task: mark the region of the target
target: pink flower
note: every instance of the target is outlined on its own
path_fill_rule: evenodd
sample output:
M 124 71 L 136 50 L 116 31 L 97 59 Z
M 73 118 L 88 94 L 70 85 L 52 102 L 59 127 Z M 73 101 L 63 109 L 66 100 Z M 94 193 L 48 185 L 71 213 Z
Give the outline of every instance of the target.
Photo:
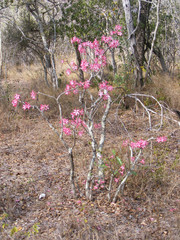
M 158 143 L 167 141 L 167 137 L 165 136 L 161 136 L 163 137 L 157 137 L 156 141 L 158 142 Z
M 80 111 L 80 112 L 81 117 L 84 113 L 83 107 Z
M 145 160 L 143 159 L 139 162 L 144 165 L 145 164 Z
M 100 70 L 101 66 L 101 64 L 95 63 L 90 65 L 90 69 L 96 72 L 98 72 Z
M 71 42 L 72 44 L 76 42 L 79 43 L 82 41 L 82 40 L 78 38 L 75 36 L 71 39 Z
M 85 47 L 84 49 L 81 43 L 80 45 L 79 43 L 78 48 L 79 52 L 82 53 L 86 53 Z
M 123 171 L 125 170 L 125 166 L 123 165 L 119 168 Z
M 106 100 L 108 100 L 109 94 L 104 94 L 103 97 L 104 102 Z
M 68 76 L 71 74 L 71 70 L 69 69 L 68 70 L 67 68 L 66 73 Z
M 106 182 L 104 180 L 100 180 L 100 184 L 104 184 Z
M 112 91 L 113 90 L 113 86 L 109 85 L 108 84 L 107 89 L 108 91 Z
M 135 161 L 135 157 L 131 157 L 131 161 L 134 162 Z
M 36 99 L 36 95 L 38 95 L 32 90 L 31 95 L 31 97 L 34 101 Z
M 88 80 L 87 79 L 84 83 L 84 84 L 83 88 L 86 89 L 88 89 L 90 86 L 90 81 Z
M 20 99 L 20 95 L 19 94 L 15 94 L 14 99 L 19 100 Z
M 115 48 L 119 46 L 119 41 L 118 40 L 114 40 L 110 42 L 109 45 L 110 48 Z
M 72 120 L 71 123 L 71 124 L 77 128 L 82 124 L 82 120 L 78 117 L 78 118 Z
M 86 184 L 86 180 L 83 180 L 82 184 Z
M 73 88 L 75 88 L 77 84 L 77 82 L 73 80 L 70 80 L 70 86 Z
M 102 128 L 101 127 L 101 123 L 96 124 L 95 122 L 94 127 L 96 129 Z
M 72 68 L 75 72 L 78 68 L 78 67 L 72 60 L 71 65 Z
M 111 36 L 107 37 L 103 35 L 101 38 L 102 41 L 106 43 L 107 43 L 113 40 Z
M 62 118 L 62 122 L 60 119 L 60 123 L 59 121 L 60 125 L 62 123 L 64 125 L 65 123 L 65 125 L 69 123 L 69 120 L 65 118 Z
M 104 95 L 102 91 L 98 91 L 100 92 L 98 94 L 100 98 Z
M 116 31 L 118 31 L 122 29 L 122 26 L 118 25 L 116 25 L 115 28 Z
M 140 139 L 142 140 L 140 140 L 136 142 L 131 142 L 130 145 L 132 149 L 136 148 L 140 148 L 144 149 L 148 144 L 148 141 L 144 140 Z
M 68 95 L 70 92 L 70 87 L 67 83 L 65 90 L 65 94 Z
M 66 135 L 70 136 L 68 135 L 71 135 L 71 131 L 70 128 L 63 127 L 63 131 Z
M 13 107 L 17 107 L 18 101 L 17 99 L 13 99 L 12 102 Z
M 100 82 L 99 87 L 101 89 L 106 89 L 107 87 L 107 82 L 105 81 L 101 83 Z
M 176 208 L 171 208 L 170 211 L 173 212 L 177 210 Z
M 78 92 L 78 89 L 74 89 L 76 90 L 73 90 L 73 94 L 78 94 L 79 90 Z
M 22 108 L 23 108 L 23 110 L 29 109 L 28 110 L 32 107 L 31 106 L 29 103 L 25 102 L 25 103 Z
M 81 200 L 77 200 L 77 204 L 81 204 L 82 203 Z
M 119 178 L 114 178 L 114 180 L 117 184 L 119 182 Z
M 49 105 L 42 105 L 41 103 L 40 108 L 40 110 L 43 111 L 45 111 L 49 109 Z
M 126 141 L 123 141 L 122 145 L 125 147 L 128 146 L 129 142 L 129 140 L 124 140 Z
M 97 185 L 95 187 L 94 185 L 94 190 L 96 190 L 100 187 Z
M 124 175 L 125 166 L 123 165 L 122 165 L 119 170 L 121 171 L 119 171 L 122 176 Z
M 122 171 L 120 171 L 121 176 L 125 175 L 124 174 L 124 172 Z
M 112 35 L 116 34 L 116 31 L 110 31 L 110 35 L 112 36 Z
M 87 70 L 88 65 L 89 65 L 87 61 L 86 60 L 82 60 L 81 63 L 81 67 L 82 71 L 86 72 Z
M 121 31 L 117 32 L 118 37 L 119 36 L 122 36 L 123 35 Z
M 98 48 L 99 46 L 99 42 L 95 39 L 93 42 L 93 44 L 94 48 Z
M 62 65 L 64 62 L 63 58 L 61 61 Z
M 80 110 L 78 109 L 74 109 L 74 110 L 71 114 L 73 119 L 75 116 L 79 116 L 80 114 Z
M 82 130 L 78 132 L 78 135 L 81 137 L 83 135 L 84 131 Z

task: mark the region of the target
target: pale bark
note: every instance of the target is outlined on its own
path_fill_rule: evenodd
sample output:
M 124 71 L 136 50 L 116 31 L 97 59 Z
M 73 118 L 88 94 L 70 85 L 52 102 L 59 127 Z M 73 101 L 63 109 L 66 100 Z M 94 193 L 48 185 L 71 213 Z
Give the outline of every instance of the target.
M 117 65 L 115 59 L 115 49 L 110 49 L 111 54 L 111 58 L 113 69 L 114 76 L 117 72 Z
M 109 95 L 108 100 L 106 106 L 106 108 L 102 117 L 101 122 L 101 129 L 102 127 L 101 133 L 98 149 L 97 158 L 98 156 L 98 171 L 99 169 L 98 175 L 99 179 L 103 179 L 104 177 L 104 169 L 103 164 L 104 164 L 102 156 L 102 152 L 104 145 L 106 134 L 106 126 L 107 118 L 111 105 L 112 101 L 110 96 Z
M 3 61 L 2 48 L 2 35 L 1 22 L 0 23 L 0 79 L 2 77 L 2 73 Z
M 133 18 L 132 20 L 131 7 L 130 0 L 122 0 L 123 4 L 123 8 L 124 8 L 126 24 L 128 33 L 128 38 L 130 45 L 132 54 L 133 54 L 135 62 L 135 64 L 137 72 L 137 76 L 138 80 L 141 79 L 142 79 L 142 69 L 140 67 L 138 60 L 138 56 L 137 47 L 136 38 L 134 33 Z M 143 85 L 142 82 L 139 84 Z
M 80 53 L 78 49 L 78 45 L 76 44 L 74 44 L 75 51 L 76 55 L 77 63 L 79 71 L 79 73 L 81 81 L 85 82 L 84 81 L 84 74 L 81 68 L 81 57 Z
M 155 7 L 157 7 L 156 14 L 156 24 L 155 28 L 152 42 L 149 56 L 148 63 L 146 70 L 146 74 L 145 79 L 147 78 L 149 72 L 150 64 L 152 56 L 153 51 L 156 38 L 156 36 L 159 24 L 159 12 L 160 4 L 160 0 L 158 0 L 157 6 Z
M 45 53 L 44 58 L 45 56 L 46 68 L 50 70 L 51 80 L 54 88 L 58 88 L 58 80 L 56 72 L 55 62 L 54 51 L 55 53 L 56 41 L 56 33 L 55 22 L 54 25 L 54 32 L 53 45 L 51 48 L 50 44 L 48 44 L 45 34 L 43 26 L 43 21 L 40 16 L 39 13 L 38 7 L 35 3 L 33 6 L 34 7 L 33 9 L 29 3 L 27 3 L 26 6 L 28 10 L 32 15 L 38 24 L 39 28 L 39 30 L 43 45 Z

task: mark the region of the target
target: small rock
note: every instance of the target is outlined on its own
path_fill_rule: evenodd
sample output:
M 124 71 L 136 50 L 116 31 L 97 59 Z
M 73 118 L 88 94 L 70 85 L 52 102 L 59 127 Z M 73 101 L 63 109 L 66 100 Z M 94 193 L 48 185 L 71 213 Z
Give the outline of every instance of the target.
M 45 198 L 47 196 L 43 193 L 39 195 L 39 200 L 41 200 Z

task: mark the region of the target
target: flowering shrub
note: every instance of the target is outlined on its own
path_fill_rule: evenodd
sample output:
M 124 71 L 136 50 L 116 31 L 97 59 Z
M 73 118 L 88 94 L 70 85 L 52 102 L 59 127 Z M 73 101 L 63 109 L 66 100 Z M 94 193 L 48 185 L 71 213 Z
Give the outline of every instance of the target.
M 71 44 L 78 44 L 78 49 L 82 57 L 81 65 L 78 67 L 75 62 L 71 62 L 68 69 L 66 70 L 66 74 L 70 76 L 72 72 L 77 71 L 80 69 L 84 72 L 88 73 L 90 77 L 84 81 L 82 81 L 75 79 L 71 79 L 65 88 L 65 90 L 56 97 L 39 92 L 32 91 L 30 95 L 33 103 L 23 102 L 20 95 L 16 94 L 12 102 L 13 107 L 17 107 L 21 103 L 23 110 L 36 109 L 47 122 L 49 126 L 58 136 L 67 151 L 71 167 L 70 176 L 70 180 L 73 194 L 76 194 L 76 190 L 74 166 L 74 159 L 73 150 L 76 145 L 76 138 L 81 137 L 85 134 L 89 137 L 91 145 L 92 157 L 90 160 L 87 176 L 85 183 L 85 192 L 88 199 L 92 199 L 92 190 L 105 189 L 104 171 L 105 167 L 110 169 L 111 178 L 108 189 L 109 193 L 109 199 L 111 200 L 110 194 L 113 180 L 118 185 L 113 200 L 114 203 L 120 190 L 125 183 L 128 177 L 132 172 L 136 164 L 145 164 L 145 160 L 140 158 L 142 150 L 144 150 L 148 145 L 148 140 L 140 140 L 136 142 L 130 142 L 127 140 L 123 142 L 123 147 L 129 147 L 131 154 L 129 170 L 126 165 L 124 164 L 114 151 L 110 161 L 116 160 L 119 165 L 118 169 L 112 168 L 111 164 L 104 165 L 104 161 L 102 156 L 105 139 L 107 117 L 112 103 L 110 92 L 114 89 L 104 78 L 99 84 L 96 96 L 92 95 L 90 89 L 93 77 L 101 71 L 102 71 L 107 63 L 106 55 L 104 54 L 110 49 L 119 47 L 119 41 L 112 36 L 121 36 L 121 26 L 117 25 L 114 31 L 111 32 L 110 36 L 102 36 L 101 42 L 97 40 L 84 42 L 75 36 L 71 40 Z M 37 99 L 37 95 L 43 95 L 52 98 L 57 104 L 59 111 L 59 130 L 46 118 L 45 112 L 51 107 L 49 105 L 41 104 L 38 106 L 34 104 L 35 100 Z M 79 95 L 79 108 L 73 109 L 68 119 L 64 118 L 61 103 L 61 97 L 64 95 L 71 95 L 69 94 Z M 102 108 L 102 115 L 98 120 L 98 124 L 94 121 L 98 108 Z M 98 161 L 98 173 L 93 175 L 93 172 L 95 161 Z M 162 142 L 166 141 L 166 137 L 159 137 L 155 140 L 158 142 Z M 95 137 L 95 130 L 98 129 L 99 139 Z M 98 176 L 98 180 L 94 180 L 94 175 Z M 88 106 L 87 105 L 85 99 L 89 99 Z
M 122 146 L 123 147 L 127 148 L 128 146 L 130 153 L 130 157 L 129 161 L 127 165 L 120 160 L 122 159 L 119 158 L 117 153 L 113 149 L 113 153 L 108 160 L 108 164 L 106 163 L 105 165 L 110 171 L 111 178 L 109 188 L 109 200 L 111 200 L 111 195 L 110 195 L 112 187 L 113 179 L 116 184 L 118 184 L 118 188 L 117 186 L 115 192 L 112 202 L 116 202 L 119 191 L 123 189 L 128 177 L 132 174 L 134 174 L 135 167 L 139 165 L 144 165 L 145 163 L 145 159 L 141 157 L 143 155 L 143 151 L 147 148 L 148 145 L 150 140 L 156 140 L 158 143 L 167 141 L 167 137 L 163 136 L 155 138 L 150 138 L 149 140 L 145 140 L 141 139 L 141 140 L 135 142 L 131 142 L 128 140 L 123 141 Z M 121 166 L 120 167 L 116 167 L 118 166 L 114 164 L 116 163 Z

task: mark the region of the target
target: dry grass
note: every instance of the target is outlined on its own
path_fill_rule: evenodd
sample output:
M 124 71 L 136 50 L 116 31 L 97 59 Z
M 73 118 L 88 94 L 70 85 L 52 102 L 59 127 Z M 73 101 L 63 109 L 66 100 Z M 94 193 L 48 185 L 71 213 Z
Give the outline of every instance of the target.
M 169 106 L 174 109 L 180 110 L 180 79 L 177 75 L 173 77 L 166 75 L 160 75 L 158 76 L 154 76 L 153 79 L 153 84 L 154 85 L 150 86 L 150 92 L 160 100 L 165 102 L 168 103 Z

